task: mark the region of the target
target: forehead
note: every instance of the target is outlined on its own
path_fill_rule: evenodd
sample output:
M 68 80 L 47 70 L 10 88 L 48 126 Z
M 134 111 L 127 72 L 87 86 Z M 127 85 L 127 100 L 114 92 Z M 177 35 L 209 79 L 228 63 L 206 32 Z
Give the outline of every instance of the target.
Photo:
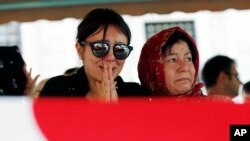
M 169 54 L 181 52 L 185 53 L 190 52 L 189 46 L 188 45 L 185 41 L 181 40 L 178 40 L 178 41 L 171 46 L 172 47 L 167 48 L 166 54 Z
M 101 27 L 93 33 L 86 39 L 90 40 L 88 39 L 93 40 L 113 40 L 121 42 L 127 41 L 127 39 L 126 35 L 123 34 L 119 28 L 113 25 L 107 25 L 109 26 L 105 29 L 104 27 Z
M 234 73 L 238 73 L 237 72 L 236 64 L 234 62 L 231 66 L 230 71 Z

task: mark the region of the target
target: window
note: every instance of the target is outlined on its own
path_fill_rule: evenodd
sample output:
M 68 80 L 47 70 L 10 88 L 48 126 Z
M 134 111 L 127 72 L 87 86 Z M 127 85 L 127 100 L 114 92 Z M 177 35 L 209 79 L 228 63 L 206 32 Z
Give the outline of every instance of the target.
M 13 22 L 15 21 L 4 24 L 1 24 L 0 27 L 0 46 L 10 46 L 17 45 L 19 48 L 21 44 L 20 35 L 20 24 L 17 22 Z

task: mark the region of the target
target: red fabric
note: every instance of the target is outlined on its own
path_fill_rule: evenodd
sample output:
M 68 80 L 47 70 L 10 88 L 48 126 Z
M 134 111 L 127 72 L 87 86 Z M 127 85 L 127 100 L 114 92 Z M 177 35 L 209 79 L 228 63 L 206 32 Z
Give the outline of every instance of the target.
M 174 27 L 162 31 L 156 34 L 148 40 L 145 44 L 142 49 L 141 54 L 138 65 L 138 69 L 139 77 L 141 84 L 153 91 L 153 94 L 158 95 L 171 95 L 167 89 L 165 85 L 164 63 L 162 55 L 162 48 L 174 32 L 179 32 L 183 34 L 189 38 L 193 45 L 190 47 L 195 49 L 196 58 L 192 58 L 194 59 L 194 64 L 196 72 L 195 75 L 195 80 L 197 80 L 198 73 L 199 69 L 199 56 L 197 48 L 195 42 L 191 36 L 189 34 L 179 27 Z M 181 95 L 202 95 L 202 93 L 200 89 L 205 85 L 203 84 L 194 84 L 197 82 L 194 82 L 192 89 L 188 92 Z
M 244 103 L 246 103 L 250 104 L 250 97 L 245 97 L 244 99 Z
M 184 100 L 167 98 L 155 98 L 149 99 L 145 98 L 135 99 L 118 99 L 120 100 L 118 104 L 112 104 L 90 103 L 83 99 L 77 98 L 79 99 L 39 99 L 34 101 L 34 112 L 35 118 L 42 132 L 49 141 L 132 141 L 208 141 L 229 141 L 229 128 L 231 124 L 250 124 L 250 104 L 237 105 L 229 103 L 215 103 L 208 100 L 209 98 L 196 99 L 188 98 L 188 100 Z

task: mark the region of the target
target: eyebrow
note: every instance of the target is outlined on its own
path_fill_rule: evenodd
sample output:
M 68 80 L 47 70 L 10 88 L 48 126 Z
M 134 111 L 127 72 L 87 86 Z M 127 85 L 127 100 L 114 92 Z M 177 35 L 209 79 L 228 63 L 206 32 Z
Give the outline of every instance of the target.
M 191 54 L 192 56 L 191 51 L 188 51 L 188 52 L 183 55 L 185 56 Z M 178 53 L 172 53 L 170 51 L 168 55 L 178 55 Z M 166 55 L 167 55 L 167 54 L 166 53 Z
M 108 43 L 109 45 L 110 41 L 108 40 L 98 40 L 93 42 L 99 42 Z M 120 41 L 117 42 L 116 40 L 114 44 L 123 44 L 127 45 L 127 44 Z

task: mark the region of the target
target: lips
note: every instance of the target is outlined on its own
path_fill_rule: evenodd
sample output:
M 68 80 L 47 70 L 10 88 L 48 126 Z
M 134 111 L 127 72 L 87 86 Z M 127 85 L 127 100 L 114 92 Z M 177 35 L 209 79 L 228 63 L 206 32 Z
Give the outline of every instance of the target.
M 114 73 L 117 68 L 118 67 L 112 67 L 112 73 Z M 104 71 L 104 67 L 102 66 L 97 66 L 101 69 L 102 73 Z
M 187 77 L 182 77 L 184 78 L 177 79 L 176 82 L 189 81 L 191 82 L 191 79 Z

